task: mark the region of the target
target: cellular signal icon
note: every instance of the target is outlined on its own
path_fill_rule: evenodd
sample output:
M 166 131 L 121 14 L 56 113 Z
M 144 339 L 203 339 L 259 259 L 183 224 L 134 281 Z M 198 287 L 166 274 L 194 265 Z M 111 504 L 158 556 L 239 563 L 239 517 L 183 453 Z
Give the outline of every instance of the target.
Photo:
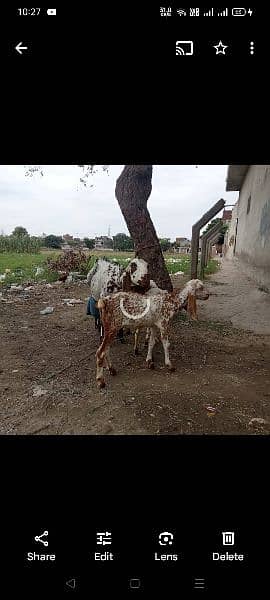
M 176 44 L 176 55 L 178 56 L 189 55 L 187 56 L 193 55 L 193 41 L 177 41 Z
M 177 12 L 179 16 L 185 16 L 187 15 L 186 11 L 182 9 L 179 9 L 175 12 Z
M 224 17 L 228 16 L 228 8 L 226 8 L 226 9 L 220 12 L 218 12 L 218 16 L 226 16 Z

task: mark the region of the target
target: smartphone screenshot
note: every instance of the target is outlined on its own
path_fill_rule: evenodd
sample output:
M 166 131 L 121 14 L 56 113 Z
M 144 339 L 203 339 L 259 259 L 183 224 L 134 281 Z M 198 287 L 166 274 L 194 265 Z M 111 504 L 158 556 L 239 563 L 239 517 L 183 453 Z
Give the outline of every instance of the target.
M 5 5 L 1 10 L 1 51 L 0 264 L 0 331 L 1 565 L 2 598 L 24 597 L 91 598 L 241 598 L 249 593 L 263 599 L 268 594 L 270 379 L 270 164 L 268 124 L 269 7 L 181 6 L 174 3 L 98 3 L 38 8 Z

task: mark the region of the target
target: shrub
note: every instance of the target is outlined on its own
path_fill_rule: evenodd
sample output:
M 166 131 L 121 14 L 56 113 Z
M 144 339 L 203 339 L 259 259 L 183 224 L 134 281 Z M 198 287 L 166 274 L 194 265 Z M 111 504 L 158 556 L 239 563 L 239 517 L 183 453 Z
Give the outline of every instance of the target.
M 76 252 L 71 250 L 63 254 L 60 255 L 56 258 L 48 258 L 47 260 L 48 270 L 55 272 L 62 271 L 68 273 L 75 271 L 80 271 L 81 273 L 86 275 L 88 271 L 91 258 L 87 258 L 86 254 L 81 251 Z

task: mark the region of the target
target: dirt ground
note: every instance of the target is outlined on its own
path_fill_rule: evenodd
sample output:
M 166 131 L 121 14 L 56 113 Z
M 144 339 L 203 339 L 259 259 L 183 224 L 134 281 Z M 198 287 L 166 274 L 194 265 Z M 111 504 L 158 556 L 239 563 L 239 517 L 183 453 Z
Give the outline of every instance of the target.
M 141 335 L 141 351 L 138 357 L 133 356 L 133 335 L 126 336 L 124 345 L 115 340 L 111 353 L 117 376 L 111 377 L 106 370 L 107 388 L 98 391 L 95 381 L 95 352 L 98 346 L 99 337 L 91 317 L 86 316 L 86 300 L 89 289 L 84 283 L 52 285 L 38 284 L 27 292 L 8 292 L 3 290 L 0 299 L 0 387 L 1 391 L 0 434 L 251 434 L 270 434 L 270 316 L 265 329 L 258 324 L 259 333 L 248 331 L 254 323 L 253 317 L 249 327 L 234 315 L 230 324 L 230 312 L 235 305 L 231 300 L 232 291 L 236 290 L 237 272 L 227 276 L 223 266 L 219 273 L 210 277 L 207 284 L 211 293 L 208 301 L 199 303 L 199 322 L 191 322 L 183 315 L 177 316 L 173 322 L 170 353 L 176 372 L 168 373 L 164 367 L 162 346 L 158 343 L 154 350 L 155 370 L 148 370 L 145 365 L 146 353 Z M 64 298 L 80 298 L 84 303 L 71 306 L 62 303 Z M 54 313 L 40 316 L 40 310 L 47 306 L 54 306 Z M 183 287 L 183 278 L 173 277 L 174 287 Z M 256 285 L 249 282 L 253 296 L 257 294 Z M 268 296 L 262 302 L 270 307 Z M 259 418 L 262 422 L 250 421 Z
M 209 287 L 211 294 L 208 302 L 201 305 L 201 309 L 200 318 L 210 318 L 213 314 L 215 319 L 222 321 L 230 321 L 234 327 L 264 335 L 270 335 L 270 294 L 263 290 L 259 285 L 254 282 L 255 275 L 254 270 L 249 266 L 243 266 L 236 257 L 232 260 L 222 259 L 220 270 L 209 279 Z

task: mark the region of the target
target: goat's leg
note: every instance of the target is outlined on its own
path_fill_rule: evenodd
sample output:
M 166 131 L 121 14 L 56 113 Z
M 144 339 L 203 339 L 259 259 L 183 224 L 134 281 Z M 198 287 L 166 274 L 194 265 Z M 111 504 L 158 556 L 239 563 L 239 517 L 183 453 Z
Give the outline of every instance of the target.
M 103 368 L 105 353 L 105 345 L 107 342 L 106 338 L 103 338 L 103 340 L 100 346 L 97 351 L 96 356 L 96 380 L 99 387 L 100 388 L 106 387 L 105 386 L 105 382 L 103 374 Z
M 117 338 L 121 341 L 119 342 L 124 343 L 125 339 L 124 341 L 124 331 L 122 327 L 121 330 L 120 328 L 117 334 Z
M 96 356 L 97 371 L 96 372 L 96 380 L 98 384 L 99 388 L 101 388 L 105 387 L 105 382 L 103 372 L 104 359 L 105 359 L 107 352 L 107 351 L 113 340 L 117 332 L 117 329 L 109 334 L 104 333 L 104 337 L 102 342 L 100 346 L 97 351 Z
M 148 349 L 146 361 L 148 368 L 154 369 L 154 364 L 152 356 L 153 352 L 153 350 L 156 340 L 156 332 L 154 327 L 151 327 L 150 330 L 150 336 L 148 344 Z
M 101 344 L 104 338 L 104 327 L 102 322 L 100 319 L 99 324 L 99 330 L 100 340 L 100 344 Z
M 150 336 L 150 328 L 147 328 L 146 333 L 145 340 L 144 344 L 146 348 L 147 347 L 149 342 Z
M 110 354 L 110 347 L 108 347 L 106 352 L 105 355 L 105 360 L 107 364 L 108 369 L 110 374 L 114 376 L 115 374 L 116 376 L 116 371 L 114 367 L 112 365 Z
M 139 354 L 138 344 L 139 334 L 139 329 L 138 327 L 135 331 L 134 338 L 134 354 L 137 355 Z
M 168 333 L 167 329 L 161 329 L 161 339 L 164 351 L 165 360 L 165 364 L 170 372 L 176 371 L 175 370 L 175 366 L 174 368 L 170 360 L 169 353 L 170 344 L 169 340 Z

